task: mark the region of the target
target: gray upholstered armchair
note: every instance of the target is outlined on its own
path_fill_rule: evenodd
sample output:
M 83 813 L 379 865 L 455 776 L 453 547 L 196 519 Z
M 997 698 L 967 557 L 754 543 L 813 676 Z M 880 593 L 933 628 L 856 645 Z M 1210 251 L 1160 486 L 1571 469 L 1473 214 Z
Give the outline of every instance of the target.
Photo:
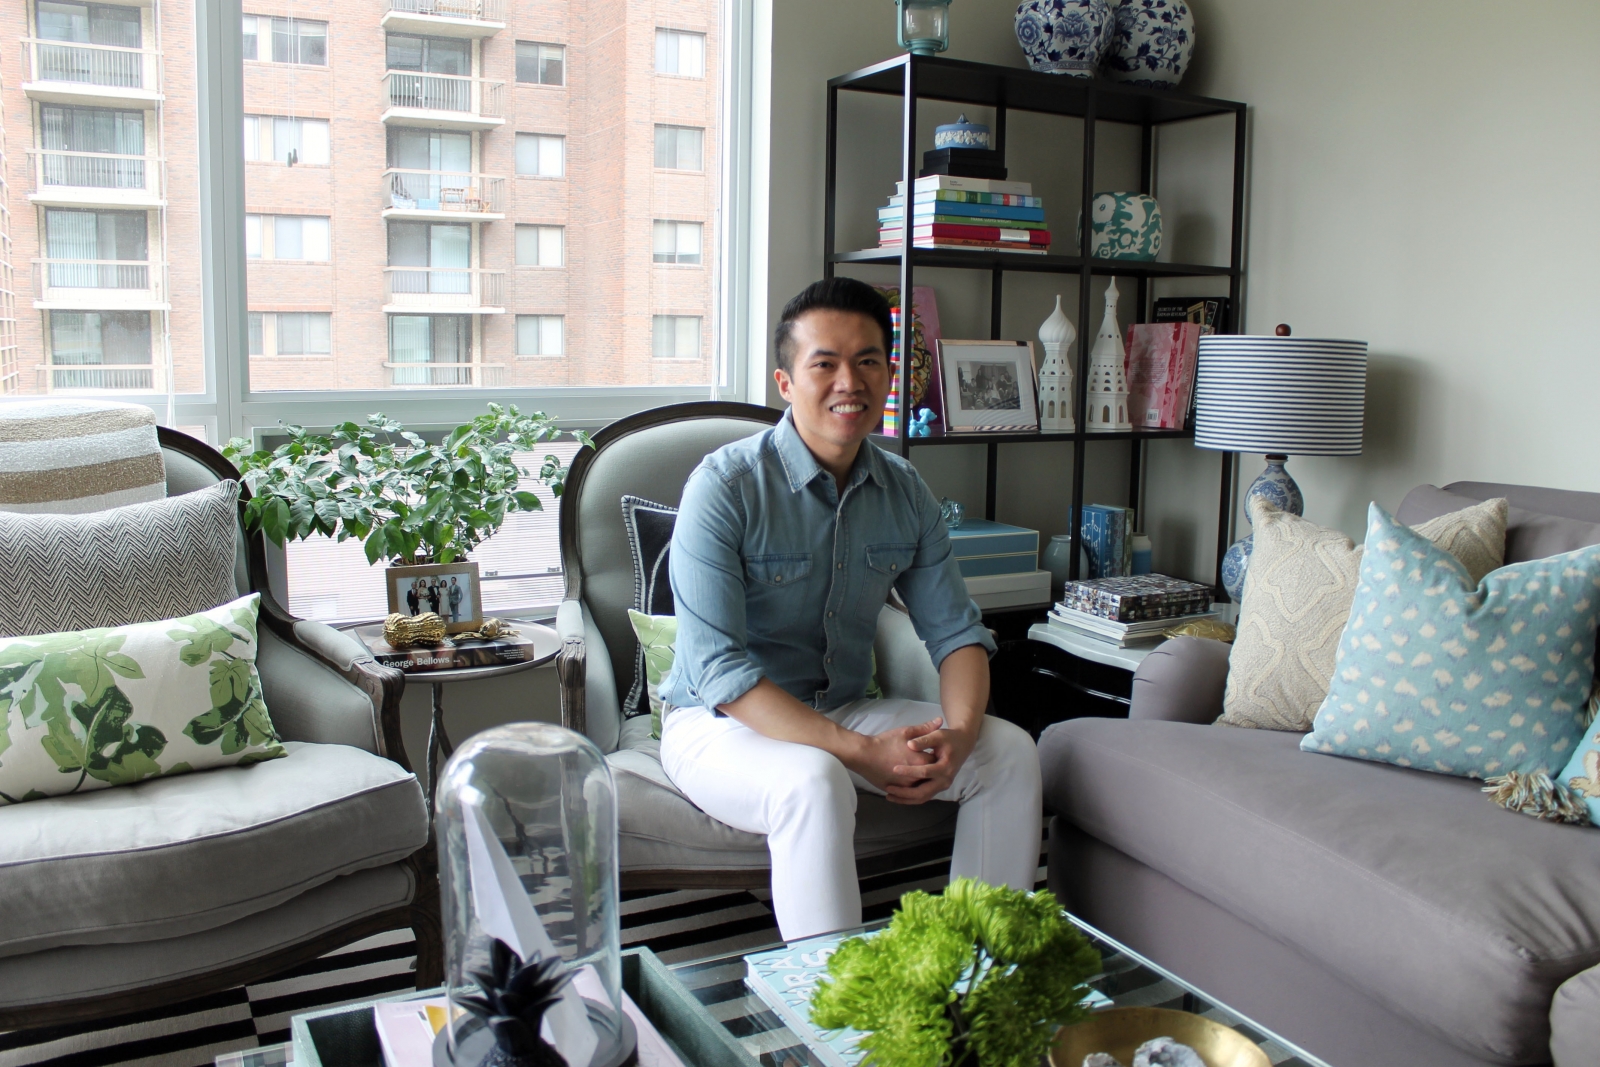
M 634 577 L 621 503 L 623 495 L 635 495 L 676 507 L 688 476 L 708 452 L 776 424 L 782 412 L 751 405 L 705 402 L 659 408 L 616 422 L 596 435 L 594 449 L 581 451 L 572 464 L 563 498 L 560 533 L 567 592 L 556 622 L 565 644 L 557 662 L 561 683 L 563 724 L 588 735 L 608 756 L 619 794 L 622 883 L 624 888 L 765 887 L 771 877 L 765 837 L 736 830 L 706 816 L 675 788 L 660 765 L 658 741 L 650 739 L 649 715 L 623 719 L 621 702 L 633 683 L 636 643 L 626 612 L 634 603 Z M 940 802 L 900 807 L 875 796 L 862 795 L 857 813 L 856 848 L 861 875 L 895 869 L 947 848 L 953 832 L 957 805 Z M 939 678 L 928 654 L 905 614 L 885 606 L 875 642 L 879 681 L 888 695 L 937 702 Z
M 416 931 L 420 985 L 437 985 L 442 973 L 437 884 L 427 810 L 401 741 L 398 707 L 404 676 L 375 664 L 359 643 L 327 626 L 290 617 L 268 590 L 264 543 L 238 532 L 236 588 L 261 593 L 258 664 L 268 709 L 290 755 L 252 767 L 228 767 L 0 808 L 0 1030 L 94 1018 L 146 1009 L 270 976 L 375 933 L 407 927 Z M 191 437 L 163 428 L 160 433 L 169 497 L 194 491 L 237 474 L 219 453 Z

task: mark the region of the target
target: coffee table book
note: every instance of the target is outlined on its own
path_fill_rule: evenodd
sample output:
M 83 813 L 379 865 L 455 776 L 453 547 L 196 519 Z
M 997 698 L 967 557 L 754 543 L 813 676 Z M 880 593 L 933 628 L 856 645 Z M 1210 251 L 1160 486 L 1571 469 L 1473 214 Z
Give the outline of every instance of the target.
M 757 1062 L 648 948 L 627 949 L 621 953 L 622 988 L 666 1040 L 681 1063 L 695 1067 L 758 1067 Z M 300 1015 L 292 1018 L 292 1064 L 296 1067 L 387 1067 L 375 1021 L 374 1001 Z M 438 989 L 385 999 L 400 1000 L 438 996 Z
M 535 657 L 535 645 L 532 639 L 519 633 L 489 640 L 463 640 L 446 636 L 438 645 L 417 647 L 403 650 L 394 648 L 384 639 L 382 623 L 354 627 L 354 632 L 381 665 L 396 668 L 409 673 L 503 665 L 524 662 Z

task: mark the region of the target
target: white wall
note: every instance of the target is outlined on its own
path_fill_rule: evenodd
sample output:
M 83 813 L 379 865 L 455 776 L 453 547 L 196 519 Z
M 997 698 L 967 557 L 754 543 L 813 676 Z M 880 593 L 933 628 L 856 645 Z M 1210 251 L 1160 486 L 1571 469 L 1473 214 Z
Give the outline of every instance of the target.
M 1245 310 L 1252 333 L 1288 321 L 1299 336 L 1360 337 L 1372 346 L 1366 447 L 1362 458 L 1292 460 L 1314 520 L 1359 534 L 1369 499 L 1393 508 L 1411 485 L 1471 478 L 1600 491 L 1600 421 L 1592 410 L 1600 393 L 1600 349 L 1591 322 L 1600 280 L 1600 5 L 1590 0 L 1380 2 L 1376 0 L 1194 0 L 1198 45 L 1186 90 L 1249 102 L 1252 151 Z M 814 0 L 773 11 L 768 315 L 820 272 L 825 79 L 895 53 L 891 5 Z M 1180 441 L 1150 445 L 1146 500 L 1160 568 L 1206 577 L 1214 551 L 1218 460 Z M 1167 209 L 1169 252 L 1185 260 L 1226 251 L 1226 168 L 1199 147 L 1185 166 L 1166 156 L 1160 191 Z M 1000 518 L 1063 530 L 1069 448 L 1011 445 L 1002 452 Z M 1010 148 L 1013 176 L 1040 184 L 1057 238 L 1072 236 L 1076 142 L 1057 131 L 1030 142 L 1014 116 Z M 952 7 L 952 57 L 1023 66 L 1011 29 L 1014 6 L 1001 0 L 958 0 Z M 897 147 L 892 134 L 849 146 L 870 174 L 858 187 L 841 184 L 841 234 L 870 244 L 871 213 L 893 180 Z M 987 296 L 950 271 L 917 275 L 938 288 L 947 336 L 987 334 Z M 935 489 L 981 503 L 982 450 L 941 448 L 914 454 Z M 1005 335 L 1028 339 L 1049 309 L 1049 283 L 1024 276 L 1007 284 Z M 1126 475 L 1122 449 L 1098 444 L 1090 454 L 1090 498 L 1115 499 Z M 895 132 L 892 98 L 874 111 L 855 105 L 846 118 Z M 1242 460 L 1245 482 L 1261 468 L 1259 456 Z M 1096 184 L 1120 180 L 1108 162 Z M 1166 143 L 1174 157 L 1185 147 L 1175 134 Z

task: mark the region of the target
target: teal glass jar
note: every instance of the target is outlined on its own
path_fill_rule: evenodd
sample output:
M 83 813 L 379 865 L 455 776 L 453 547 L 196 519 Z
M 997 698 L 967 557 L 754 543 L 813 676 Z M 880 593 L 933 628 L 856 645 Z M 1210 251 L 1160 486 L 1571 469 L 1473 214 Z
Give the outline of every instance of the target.
M 947 50 L 949 45 L 949 9 L 951 0 L 896 0 L 898 20 L 897 39 L 900 47 L 914 54 L 929 55 L 941 53 Z

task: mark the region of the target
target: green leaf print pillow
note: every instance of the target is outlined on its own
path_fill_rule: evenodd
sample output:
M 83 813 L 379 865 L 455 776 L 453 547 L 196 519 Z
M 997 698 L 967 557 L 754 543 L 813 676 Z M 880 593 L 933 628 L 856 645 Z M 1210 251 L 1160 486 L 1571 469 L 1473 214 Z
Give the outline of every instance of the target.
M 253 763 L 286 755 L 268 715 L 256 666 L 258 593 L 209 610 L 171 620 L 34 636 L 0 638 L 0 805 L 85 791 L 218 766 Z

